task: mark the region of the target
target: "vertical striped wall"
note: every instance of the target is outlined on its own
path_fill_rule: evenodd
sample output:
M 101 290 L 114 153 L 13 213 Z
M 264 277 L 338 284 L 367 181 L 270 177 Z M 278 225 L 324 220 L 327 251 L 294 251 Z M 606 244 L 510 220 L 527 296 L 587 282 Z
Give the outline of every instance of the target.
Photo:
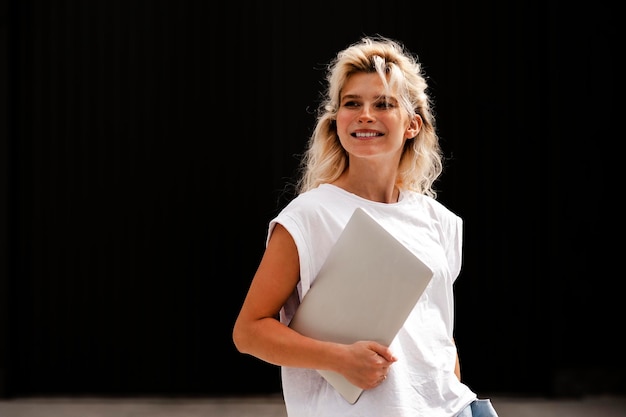
M 593 8 L 564 11 L 557 2 L 414 2 L 352 3 L 162 0 L 9 0 L 2 17 L 3 139 L 0 149 L 2 200 L 2 275 L 0 279 L 0 396 L 51 394 L 214 395 L 279 391 L 278 368 L 235 352 L 230 337 L 231 327 L 263 250 L 267 223 L 290 196 L 289 185 L 312 126 L 325 64 L 337 50 L 365 35 L 379 33 L 402 40 L 419 55 L 429 76 L 446 163 L 439 199 L 464 218 L 464 268 L 456 285 L 456 333 L 465 381 L 479 392 L 562 394 L 615 391 L 625 386 L 618 348 L 610 336 L 618 326 L 620 269 L 619 235 L 619 143 L 616 55 L 617 26 L 611 7 L 596 3 Z

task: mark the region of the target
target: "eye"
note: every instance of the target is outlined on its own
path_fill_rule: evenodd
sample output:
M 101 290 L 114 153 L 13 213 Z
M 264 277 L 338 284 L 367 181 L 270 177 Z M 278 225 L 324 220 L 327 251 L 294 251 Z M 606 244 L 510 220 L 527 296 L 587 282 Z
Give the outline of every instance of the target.
M 358 107 L 359 105 L 359 103 L 353 100 L 350 100 L 343 103 L 343 107 L 352 107 L 350 108 Z
M 376 107 L 382 109 L 391 109 L 396 107 L 395 103 L 389 100 L 380 100 L 380 101 L 376 103 Z

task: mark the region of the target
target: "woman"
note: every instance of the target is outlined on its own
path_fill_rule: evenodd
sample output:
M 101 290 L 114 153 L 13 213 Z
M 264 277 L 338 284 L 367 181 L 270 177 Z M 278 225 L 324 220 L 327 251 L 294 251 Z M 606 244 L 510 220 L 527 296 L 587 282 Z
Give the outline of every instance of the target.
M 460 272 L 462 255 L 462 220 L 436 200 L 433 184 L 442 172 L 442 158 L 425 76 L 419 63 L 399 42 L 383 37 L 366 37 L 338 53 L 328 67 L 326 95 L 319 108 L 317 122 L 302 161 L 302 174 L 298 181 L 298 194 L 269 224 L 265 251 L 233 329 L 233 340 L 238 350 L 281 367 L 283 393 L 288 415 L 294 417 L 334 417 L 497 416 L 488 399 L 479 400 L 474 392 L 461 381 L 459 362 L 453 336 L 453 284 Z M 357 207 L 363 208 L 434 271 L 433 279 L 389 347 L 366 339 L 349 345 L 308 338 L 288 327 L 289 322 L 347 221 Z M 335 371 L 365 390 L 356 404 L 350 404 L 318 373 L 317 369 Z

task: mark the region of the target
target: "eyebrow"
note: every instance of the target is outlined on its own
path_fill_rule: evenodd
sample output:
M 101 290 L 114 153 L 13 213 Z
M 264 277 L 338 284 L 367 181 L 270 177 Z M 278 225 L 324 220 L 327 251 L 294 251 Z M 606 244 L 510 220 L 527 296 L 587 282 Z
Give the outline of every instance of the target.
M 375 100 L 380 100 L 397 101 L 397 98 L 383 94 L 376 97 L 375 96 Z M 358 99 L 362 98 L 362 96 L 357 94 L 348 94 L 342 97 L 342 101 L 346 99 Z

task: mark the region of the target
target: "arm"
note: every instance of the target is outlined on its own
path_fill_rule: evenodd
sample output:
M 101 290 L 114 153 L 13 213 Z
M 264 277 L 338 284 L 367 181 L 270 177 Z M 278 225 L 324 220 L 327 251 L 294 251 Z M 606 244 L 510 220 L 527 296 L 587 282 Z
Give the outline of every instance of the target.
M 454 372 L 459 381 L 461 380 L 460 363 L 458 352 L 458 349 L 456 353 L 456 358 Z M 453 338 L 453 342 L 455 345 L 456 347 L 456 343 L 454 339 Z
M 282 225 L 277 224 L 270 237 L 267 247 L 252 281 L 233 329 L 233 341 L 239 352 L 252 355 L 274 365 L 316 369 L 331 370 L 341 373 L 354 384 L 365 389 L 372 388 L 380 382 L 382 375 L 386 375 L 388 368 L 395 359 L 388 348 L 376 342 L 366 341 L 348 345 L 317 340 L 302 335 L 277 320 L 279 311 L 296 287 L 299 279 L 299 261 L 297 248 L 290 234 Z

